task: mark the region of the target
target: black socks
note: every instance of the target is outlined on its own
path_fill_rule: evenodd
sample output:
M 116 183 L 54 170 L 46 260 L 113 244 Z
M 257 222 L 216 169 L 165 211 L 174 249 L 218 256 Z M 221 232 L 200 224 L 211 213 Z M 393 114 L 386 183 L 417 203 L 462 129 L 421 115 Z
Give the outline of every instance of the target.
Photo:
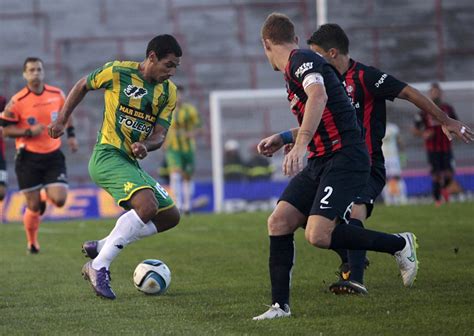
M 270 251 L 269 264 L 272 292 L 272 304 L 278 302 L 281 308 L 286 304 L 289 304 L 290 280 L 291 270 L 294 263 L 294 256 L 295 250 L 294 245 L 293 234 L 287 234 L 289 235 L 277 236 L 270 236 Z
M 369 230 L 354 225 L 350 225 L 343 223 L 339 223 L 335 228 L 332 233 L 330 249 L 339 249 L 343 248 L 351 250 L 365 250 L 389 253 L 393 255 L 396 252 L 404 248 L 405 244 L 405 239 L 395 235 Z

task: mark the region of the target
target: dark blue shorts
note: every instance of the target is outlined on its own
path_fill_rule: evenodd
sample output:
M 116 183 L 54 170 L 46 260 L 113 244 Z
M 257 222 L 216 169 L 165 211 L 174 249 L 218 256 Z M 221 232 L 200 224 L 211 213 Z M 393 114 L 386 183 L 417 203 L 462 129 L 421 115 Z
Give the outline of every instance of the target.
M 285 201 L 289 203 L 299 210 L 304 216 L 319 215 L 332 220 L 337 217 L 343 220 L 348 218 L 354 199 L 359 195 L 366 185 L 369 175 L 370 168 L 367 150 L 364 144 L 359 144 L 346 147 L 328 156 L 309 159 L 306 167 L 290 181 L 288 185 L 280 197 L 280 201 Z

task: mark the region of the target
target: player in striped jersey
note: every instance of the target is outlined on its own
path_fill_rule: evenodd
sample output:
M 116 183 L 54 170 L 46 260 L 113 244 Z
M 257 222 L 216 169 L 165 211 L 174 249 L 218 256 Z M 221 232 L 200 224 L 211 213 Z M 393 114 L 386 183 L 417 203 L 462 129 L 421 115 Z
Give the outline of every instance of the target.
M 441 193 L 446 202 L 449 200 L 449 193 L 447 188 L 453 179 L 454 170 L 452 162 L 453 160 L 452 147 L 451 143 L 444 133 L 441 124 L 435 120 L 428 112 L 421 110 L 418 114 L 415 123 L 415 134 L 425 139 L 425 147 L 427 154 L 429 163 L 431 167 L 432 187 L 432 192 L 435 203 L 437 206 L 441 205 Z M 442 100 L 442 92 L 439 83 L 432 83 L 429 94 L 434 103 L 445 113 L 451 118 L 457 119 L 455 112 L 453 107 Z
M 185 214 L 189 214 L 192 208 L 191 203 L 193 191 L 193 183 L 192 178 L 195 167 L 195 137 L 201 126 L 201 122 L 199 114 L 196 108 L 192 104 L 182 102 L 184 91 L 184 87 L 178 86 L 178 92 L 177 105 L 174 114 L 173 121 L 169 130 L 165 144 L 167 165 L 170 176 L 170 185 L 175 197 L 174 198 L 178 209 L 182 210 Z
M 312 50 L 326 59 L 339 73 L 343 78 L 346 91 L 356 110 L 358 118 L 365 130 L 365 140 L 371 159 L 371 173 L 366 187 L 355 198 L 351 216 L 354 220 L 358 220 L 361 225 L 371 214 L 376 197 L 381 193 L 385 184 L 385 170 L 383 153 L 381 148 L 386 126 L 386 112 L 385 101 L 400 98 L 408 101 L 425 111 L 429 113 L 443 125 L 444 131 L 450 138 L 455 135 L 467 142 L 472 141 L 473 133 L 466 125 L 449 117 L 430 100 L 413 87 L 396 79 L 396 78 L 373 67 L 365 65 L 350 58 L 349 53 L 349 40 L 342 28 L 336 24 L 324 24 L 316 31 L 307 42 Z M 329 287 L 332 292 L 339 293 L 366 293 L 366 288 L 362 285 L 365 262 L 365 251 L 350 251 L 349 256 L 345 250 L 338 250 L 342 263 L 341 269 L 346 268 L 345 264 L 350 263 L 348 272 L 342 272 L 342 279 Z
M 272 307 L 253 320 L 271 319 L 290 316 L 289 298 L 291 273 L 294 260 L 294 231 L 304 226 L 306 239 L 314 246 L 321 248 L 367 250 L 383 252 L 395 255 L 405 286 L 412 286 L 417 272 L 415 237 L 411 232 L 394 235 L 364 229 L 360 221 L 348 217 L 353 199 L 363 190 L 369 175 L 369 158 L 355 111 L 333 67 L 320 56 L 309 50 L 299 49 L 293 23 L 283 14 L 273 13 L 267 17 L 261 31 L 263 46 L 267 57 L 274 70 L 284 73 L 292 113 L 297 117 L 300 128 L 270 136 L 258 144 L 259 153 L 269 157 L 286 144 L 292 143 L 293 147 L 286 155 L 283 162 L 284 175 L 294 176 L 285 189 L 267 223 L 270 242 L 269 266 L 272 291 Z M 303 161 L 307 150 L 309 159 L 305 168 Z
M 180 219 L 179 212 L 165 189 L 140 167 L 138 161 L 146 157 L 150 151 L 158 150 L 162 145 L 171 122 L 176 103 L 176 85 L 168 79 L 175 74 L 183 51 L 172 35 L 158 35 L 150 41 L 143 62 L 126 62 L 116 61 L 108 63 L 77 82 L 67 97 L 65 104 L 56 121 L 49 126 L 50 137 L 57 138 L 62 134 L 66 123 L 74 109 L 90 90 L 104 89 L 104 109 L 103 120 L 94 150 L 89 163 L 89 172 L 93 181 L 108 192 L 126 212 L 118 219 L 114 228 L 109 235 L 101 240 L 88 241 L 83 244 L 83 252 L 93 260 L 85 264 L 82 270 L 84 278 L 89 281 L 97 295 L 110 299 L 115 299 L 115 295 L 110 286 L 110 264 L 124 247 L 135 241 L 172 228 L 177 225 Z

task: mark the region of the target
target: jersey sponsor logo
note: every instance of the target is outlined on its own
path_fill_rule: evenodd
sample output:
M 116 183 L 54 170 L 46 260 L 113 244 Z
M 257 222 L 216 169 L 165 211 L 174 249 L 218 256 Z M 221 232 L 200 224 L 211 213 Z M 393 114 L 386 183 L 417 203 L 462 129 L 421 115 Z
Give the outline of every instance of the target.
M 388 76 L 387 74 L 383 74 L 378 81 L 374 84 L 376 88 L 378 88 L 383 84 L 385 80 Z
M 123 124 L 127 127 L 140 132 L 150 133 L 153 128 L 152 126 L 146 123 L 122 115 L 120 116 L 119 117 L 119 124 Z
M 296 70 L 295 75 L 296 77 L 300 77 L 308 70 L 312 69 L 313 67 L 313 62 L 308 62 L 304 63 Z
M 124 184 L 124 192 L 127 193 L 135 186 L 135 184 L 131 182 L 127 182 L 125 183 Z
M 148 114 L 145 113 L 139 110 L 137 110 L 131 107 L 124 105 L 121 104 L 119 107 L 119 111 L 124 113 L 130 116 L 137 118 L 153 123 L 156 121 L 156 117 L 152 115 Z
M 133 85 L 129 84 L 124 90 L 124 92 L 128 97 L 132 98 L 139 99 L 146 95 L 148 92 L 145 88 L 136 86 L 137 85 Z

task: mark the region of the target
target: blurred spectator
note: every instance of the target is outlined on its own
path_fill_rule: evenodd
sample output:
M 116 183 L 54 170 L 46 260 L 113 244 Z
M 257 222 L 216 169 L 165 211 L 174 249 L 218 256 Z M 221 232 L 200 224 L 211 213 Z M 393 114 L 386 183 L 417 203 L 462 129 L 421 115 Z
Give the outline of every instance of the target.
M 441 205 L 441 194 L 445 201 L 449 202 L 449 192 L 447 188 L 453 180 L 454 172 L 452 148 L 451 142 L 444 133 L 440 124 L 429 114 L 425 111 L 420 111 L 415 120 L 415 128 L 414 133 L 424 139 L 429 163 L 431 167 L 432 185 L 432 192 L 436 205 Z M 435 104 L 451 118 L 457 119 L 455 112 L 453 107 L 443 101 L 441 86 L 437 83 L 432 83 L 430 88 L 429 95 Z
M 402 148 L 399 135 L 400 131 L 399 128 L 396 124 L 388 122 L 386 126 L 386 133 L 383 142 L 382 149 L 385 159 L 386 178 L 387 182 L 382 192 L 384 201 L 386 205 L 398 205 L 407 204 L 406 185 L 402 177 L 402 173 L 400 155 L 399 149 Z
M 246 168 L 246 173 L 248 180 L 252 181 L 259 180 L 271 180 L 274 169 L 269 159 L 259 154 L 257 148 L 257 144 L 253 144 L 255 145 L 250 146 L 251 156 L 247 163 Z
M 224 147 L 224 177 L 226 181 L 243 181 L 246 177 L 246 167 L 242 158 L 239 151 L 240 147 L 239 143 L 235 139 L 230 139 L 225 142 Z

